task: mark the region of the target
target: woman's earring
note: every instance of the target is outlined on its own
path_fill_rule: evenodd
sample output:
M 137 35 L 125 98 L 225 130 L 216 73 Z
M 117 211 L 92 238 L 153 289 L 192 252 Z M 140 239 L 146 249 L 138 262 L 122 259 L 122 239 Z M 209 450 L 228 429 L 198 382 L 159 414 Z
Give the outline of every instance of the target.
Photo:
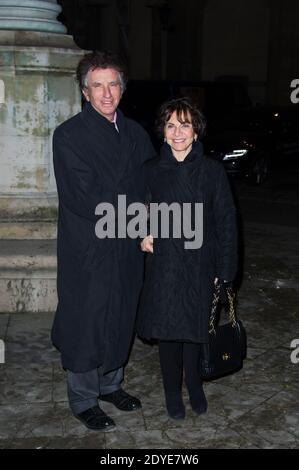
M 197 142 L 197 137 L 194 137 L 194 141 Z
M 166 142 L 166 137 L 164 137 L 164 142 Z

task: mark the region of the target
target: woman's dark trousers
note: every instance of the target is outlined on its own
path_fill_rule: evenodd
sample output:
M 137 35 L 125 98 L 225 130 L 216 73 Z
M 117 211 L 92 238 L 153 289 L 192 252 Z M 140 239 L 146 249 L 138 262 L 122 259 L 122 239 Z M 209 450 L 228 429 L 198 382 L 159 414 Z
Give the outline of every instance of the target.
M 162 375 L 165 394 L 166 405 L 168 413 L 173 419 L 182 419 L 185 415 L 185 410 L 182 398 L 182 387 L 183 371 L 184 369 L 185 381 L 189 394 L 192 409 L 198 414 L 204 413 L 207 409 L 207 404 L 202 385 L 202 380 L 200 376 L 199 369 L 200 345 L 196 343 L 191 343 L 168 341 L 159 341 L 159 352 Z

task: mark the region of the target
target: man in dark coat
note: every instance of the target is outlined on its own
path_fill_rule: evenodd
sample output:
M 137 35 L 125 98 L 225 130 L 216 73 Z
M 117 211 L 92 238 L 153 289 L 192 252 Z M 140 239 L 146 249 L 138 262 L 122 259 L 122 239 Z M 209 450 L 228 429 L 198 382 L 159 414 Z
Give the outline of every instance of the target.
M 83 111 L 60 125 L 55 131 L 53 139 L 54 167 L 59 199 L 58 240 L 58 276 L 57 280 L 58 304 L 52 331 L 52 342 L 61 351 L 62 363 L 67 372 L 68 395 L 71 409 L 76 417 L 90 429 L 105 429 L 115 424 L 99 407 L 98 399 L 111 402 L 121 410 L 130 411 L 141 407 L 140 401 L 122 390 L 123 366 L 127 360 L 132 339 L 135 316 L 143 276 L 143 255 L 139 248 L 138 241 L 130 238 L 97 238 L 95 231 L 97 219 L 95 209 L 99 203 L 107 202 L 116 207 L 119 195 L 126 195 L 127 204 L 144 200 L 144 188 L 141 169 L 143 162 L 155 154 L 148 135 L 137 123 L 124 117 L 121 111 L 117 109 L 125 84 L 123 68 L 117 57 L 110 53 L 95 52 L 84 56 L 77 67 L 77 76 L 81 90 L 86 101 Z

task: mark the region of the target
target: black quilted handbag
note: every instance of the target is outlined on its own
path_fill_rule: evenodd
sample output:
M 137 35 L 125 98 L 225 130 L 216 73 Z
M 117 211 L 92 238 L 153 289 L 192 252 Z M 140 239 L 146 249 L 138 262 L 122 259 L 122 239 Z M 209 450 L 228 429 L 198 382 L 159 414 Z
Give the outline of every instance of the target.
M 201 343 L 201 354 L 199 363 L 201 378 L 208 379 L 219 377 L 233 372 L 241 368 L 246 354 L 246 333 L 241 321 L 236 319 L 235 304 L 235 294 L 231 288 L 226 289 L 229 305 L 229 322 L 215 327 L 215 319 L 220 293 L 220 284 L 217 283 L 213 295 L 212 306 L 209 325 L 209 343 L 205 344 Z

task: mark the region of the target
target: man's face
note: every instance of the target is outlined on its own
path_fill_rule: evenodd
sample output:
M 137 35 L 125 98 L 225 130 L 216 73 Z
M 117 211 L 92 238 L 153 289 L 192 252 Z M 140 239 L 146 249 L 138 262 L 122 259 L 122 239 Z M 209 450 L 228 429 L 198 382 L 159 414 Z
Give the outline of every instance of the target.
M 82 90 L 86 100 L 90 102 L 94 109 L 100 113 L 104 117 L 110 121 L 112 121 L 117 107 L 121 98 L 122 93 L 119 72 L 112 68 L 102 69 L 97 67 L 97 69 L 89 71 L 86 78 L 87 86 Z

